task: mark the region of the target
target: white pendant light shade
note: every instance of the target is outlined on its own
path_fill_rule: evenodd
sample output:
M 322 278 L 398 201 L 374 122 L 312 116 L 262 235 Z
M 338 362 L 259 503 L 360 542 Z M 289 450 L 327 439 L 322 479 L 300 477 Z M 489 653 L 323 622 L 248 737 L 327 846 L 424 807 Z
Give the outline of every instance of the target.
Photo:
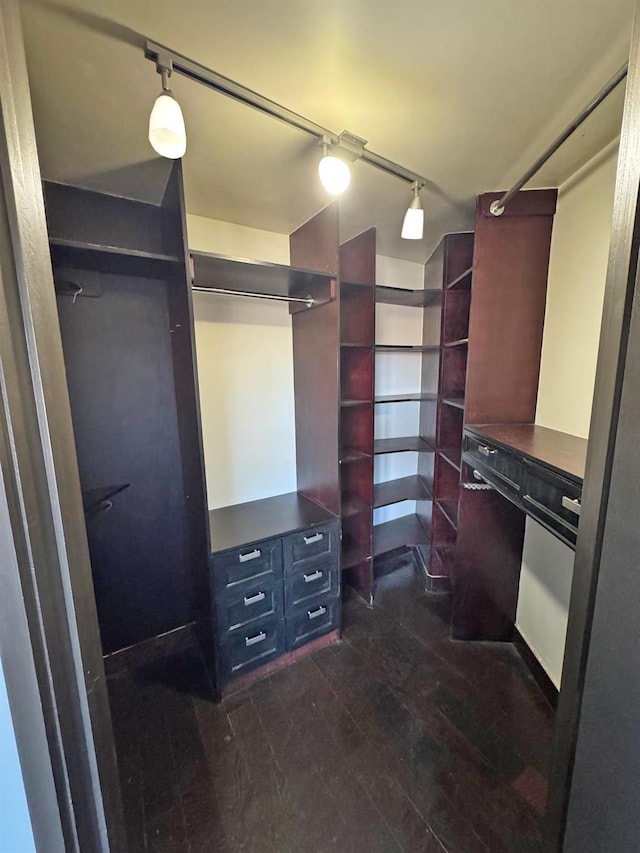
M 171 159 L 180 159 L 186 152 L 186 131 L 182 111 L 179 104 L 170 93 L 164 91 L 155 101 L 149 120 L 149 141 L 153 148 L 159 155 Z
M 325 154 L 320 161 L 318 169 L 320 179 L 325 189 L 332 195 L 339 195 L 343 193 L 349 185 L 351 176 L 349 166 L 342 160 L 332 155 Z
M 402 239 L 417 240 L 422 239 L 424 227 L 424 212 L 420 198 L 418 194 L 420 188 L 414 187 L 414 197 L 405 215 L 402 228 L 401 235 Z

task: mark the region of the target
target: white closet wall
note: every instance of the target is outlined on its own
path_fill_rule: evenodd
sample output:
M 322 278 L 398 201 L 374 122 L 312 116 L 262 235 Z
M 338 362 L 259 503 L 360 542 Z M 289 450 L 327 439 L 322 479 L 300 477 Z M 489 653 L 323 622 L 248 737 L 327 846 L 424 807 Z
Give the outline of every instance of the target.
M 208 499 L 210 509 L 296 491 L 296 479 L 292 328 L 287 304 L 260 300 L 215 296 L 196 293 L 194 297 L 196 341 Z M 289 264 L 289 237 L 285 235 L 190 215 L 186 221 L 190 249 L 241 258 Z
M 540 425 L 584 437 L 588 437 L 608 257 L 617 156 L 617 142 L 606 148 L 560 187 L 552 238 L 548 287 L 536 421 Z M 516 626 L 556 686 L 560 685 L 574 553 L 534 521 L 527 517 Z

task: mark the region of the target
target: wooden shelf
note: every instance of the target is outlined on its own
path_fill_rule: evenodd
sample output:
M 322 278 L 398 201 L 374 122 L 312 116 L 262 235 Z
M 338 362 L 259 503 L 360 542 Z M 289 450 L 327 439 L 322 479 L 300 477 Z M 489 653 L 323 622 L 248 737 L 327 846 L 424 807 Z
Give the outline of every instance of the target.
M 448 406 L 457 408 L 464 409 L 464 405 L 465 403 L 464 398 L 453 398 L 442 398 L 442 403 Z
M 336 517 L 299 493 L 295 492 L 209 511 L 209 523 L 212 551 L 217 552 L 244 546 L 261 540 L 280 536 L 331 521 Z
M 59 238 L 50 238 L 49 242 L 52 259 L 56 267 L 67 267 L 100 271 L 118 274 L 140 275 L 151 277 L 164 277 L 168 267 L 180 264 L 184 265 L 184 258 L 172 255 L 136 250 L 113 246 L 82 242 Z
M 470 288 L 471 286 L 473 268 L 469 266 L 462 274 L 446 285 L 446 290 L 461 290 Z
M 341 342 L 339 347 L 346 349 L 357 349 L 372 350 L 374 345 L 370 344 L 354 343 L 345 342 Z
M 371 400 L 362 400 L 344 399 L 346 400 L 341 400 L 340 405 L 343 407 L 352 407 L 364 405 L 372 405 L 373 401 Z
M 378 508 L 407 500 L 432 500 L 431 493 L 426 481 L 418 475 L 405 477 L 380 483 L 374 484 L 374 494 L 373 507 Z
M 336 277 L 329 274 L 285 265 L 227 257 L 215 254 L 196 252 L 191 252 L 193 268 L 193 285 L 200 287 L 213 287 L 245 293 L 262 293 L 278 296 L 305 296 L 319 285 L 329 282 Z
M 344 448 L 341 453 L 340 460 L 341 464 L 345 464 L 363 459 L 371 458 L 371 454 L 369 454 L 350 448 Z
M 423 438 L 414 436 L 407 436 L 407 437 L 376 439 L 374 442 L 374 454 L 377 455 L 404 452 L 433 452 L 434 448 Z
M 438 499 L 435 503 L 453 529 L 457 531 L 458 501 L 457 499 Z
M 429 542 L 429 532 L 423 525 L 417 515 L 413 514 L 396 519 L 374 526 L 373 531 L 373 550 L 374 556 L 378 556 L 389 551 L 405 546 L 424 544 Z
M 377 404 L 402 402 L 425 401 L 433 401 L 437 400 L 437 394 L 431 393 L 408 393 L 404 394 L 388 395 L 376 397 L 374 402 Z
M 461 448 L 448 448 L 439 450 L 439 454 L 445 461 L 459 472 L 461 471 L 461 462 L 462 452 Z
M 450 348 L 466 346 L 469 342 L 469 337 L 463 338 L 455 341 L 444 343 L 444 348 Z
M 441 299 L 442 295 L 442 291 L 438 289 L 415 290 L 377 285 L 375 288 L 375 300 L 379 303 L 419 308 L 437 304 Z
M 438 352 L 440 348 L 439 344 L 433 345 L 392 345 L 376 344 L 375 349 L 376 353 L 415 353 Z

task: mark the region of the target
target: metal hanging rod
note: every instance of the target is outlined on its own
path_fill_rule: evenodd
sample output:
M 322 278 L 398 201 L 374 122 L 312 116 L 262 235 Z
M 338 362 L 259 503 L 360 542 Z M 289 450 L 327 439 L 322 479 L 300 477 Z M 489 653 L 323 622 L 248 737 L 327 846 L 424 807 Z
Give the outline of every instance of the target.
M 628 65 L 624 65 L 617 72 L 598 93 L 590 103 L 586 105 L 580 113 L 565 129 L 535 162 L 529 170 L 501 198 L 490 205 L 490 212 L 495 216 L 500 216 L 504 211 L 506 205 L 517 193 L 575 131 L 594 111 L 619 84 L 626 77 L 628 70 Z
M 324 140 L 333 145 L 345 147 L 347 153 L 355 154 L 354 159 L 360 159 L 393 176 L 411 183 L 417 182 L 421 187 L 430 183 L 426 178 L 388 159 L 365 148 L 366 142 L 347 132 L 337 134 L 330 130 L 225 76 L 163 46 L 151 41 L 147 41 L 144 50 L 146 58 L 156 63 L 157 69 L 170 75 L 174 70 L 190 79 L 202 84 L 257 110 L 280 120 L 295 128 L 316 138 L 320 143 Z M 348 144 L 354 140 L 361 144 L 355 146 Z
M 306 305 L 306 307 L 310 308 L 319 303 L 311 297 L 300 297 L 239 291 L 215 287 L 193 286 L 192 288 L 193 292 L 211 293 L 230 296 L 261 299 L 293 303 L 301 303 Z

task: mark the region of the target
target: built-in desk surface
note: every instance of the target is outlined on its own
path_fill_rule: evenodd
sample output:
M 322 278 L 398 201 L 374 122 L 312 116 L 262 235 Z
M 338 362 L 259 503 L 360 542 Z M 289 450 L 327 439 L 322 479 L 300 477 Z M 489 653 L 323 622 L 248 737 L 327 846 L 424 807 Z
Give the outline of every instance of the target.
M 208 511 L 212 552 L 218 552 L 249 545 L 255 542 L 285 535 L 333 521 L 337 518 L 320 506 L 297 492 L 295 492 Z
M 481 425 L 466 425 L 465 430 L 504 446 L 527 458 L 551 468 L 563 475 L 579 481 L 584 479 L 587 445 L 586 439 L 533 424 L 485 424 Z

